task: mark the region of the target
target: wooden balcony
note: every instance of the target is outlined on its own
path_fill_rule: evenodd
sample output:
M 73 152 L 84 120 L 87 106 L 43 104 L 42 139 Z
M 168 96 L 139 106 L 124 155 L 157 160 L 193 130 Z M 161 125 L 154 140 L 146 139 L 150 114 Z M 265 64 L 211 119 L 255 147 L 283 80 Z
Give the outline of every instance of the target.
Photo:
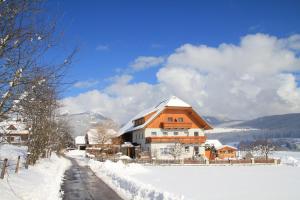
M 175 143 L 177 142 L 183 144 L 200 144 L 205 143 L 206 139 L 206 136 L 155 136 L 151 137 L 146 137 L 146 143 Z
M 192 123 L 186 122 L 162 122 L 161 125 L 162 128 L 165 129 L 188 129 L 192 127 Z

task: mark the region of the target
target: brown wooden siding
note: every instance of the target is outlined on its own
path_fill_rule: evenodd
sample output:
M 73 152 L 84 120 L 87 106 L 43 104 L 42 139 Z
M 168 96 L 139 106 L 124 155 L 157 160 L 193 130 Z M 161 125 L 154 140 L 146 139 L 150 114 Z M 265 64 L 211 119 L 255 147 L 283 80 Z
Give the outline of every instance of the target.
M 183 144 L 200 144 L 205 143 L 206 139 L 206 136 L 155 136 L 153 137 L 147 137 L 146 139 L 146 143 L 175 143 L 177 142 Z
M 236 152 L 237 150 L 233 148 L 227 147 L 223 147 L 225 148 L 219 149 L 217 151 L 218 158 L 222 159 L 231 158 L 236 158 Z
M 146 128 L 165 128 L 163 127 L 172 128 L 205 128 L 206 124 L 204 123 L 200 120 L 195 118 L 194 111 L 190 108 L 181 108 L 172 107 L 168 108 L 167 108 L 161 113 L 151 122 L 148 124 Z M 182 118 L 184 120 L 181 122 L 179 122 L 178 118 Z M 172 122 L 168 120 L 168 118 L 172 118 L 173 120 Z M 186 127 L 181 127 L 183 125 Z

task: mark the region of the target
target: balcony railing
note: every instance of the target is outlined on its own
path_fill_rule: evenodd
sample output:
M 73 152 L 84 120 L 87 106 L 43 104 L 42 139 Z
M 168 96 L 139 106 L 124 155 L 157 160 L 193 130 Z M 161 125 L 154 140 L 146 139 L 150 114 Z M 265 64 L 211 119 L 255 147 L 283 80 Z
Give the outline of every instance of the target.
M 161 125 L 162 128 L 167 129 L 174 129 L 172 128 L 179 129 L 187 129 L 192 127 L 192 123 L 186 122 L 162 122 Z
M 153 137 L 146 137 L 146 143 L 174 143 L 189 144 L 200 144 L 205 143 L 206 139 L 206 136 L 155 136 Z

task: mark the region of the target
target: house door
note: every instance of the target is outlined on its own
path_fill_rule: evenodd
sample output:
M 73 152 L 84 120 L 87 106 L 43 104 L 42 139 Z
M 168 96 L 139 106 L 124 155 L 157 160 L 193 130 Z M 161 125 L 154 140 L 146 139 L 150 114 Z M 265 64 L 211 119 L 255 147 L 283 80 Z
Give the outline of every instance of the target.
M 199 147 L 198 146 L 194 146 L 194 154 L 197 155 L 199 154 Z

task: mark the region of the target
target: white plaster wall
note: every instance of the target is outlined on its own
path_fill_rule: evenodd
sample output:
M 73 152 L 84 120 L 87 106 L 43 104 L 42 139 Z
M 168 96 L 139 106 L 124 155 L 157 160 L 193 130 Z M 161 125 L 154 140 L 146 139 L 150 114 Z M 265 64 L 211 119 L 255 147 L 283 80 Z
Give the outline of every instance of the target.
M 167 136 L 174 136 L 174 132 L 178 132 L 178 136 L 194 136 L 194 132 L 198 132 L 200 136 L 204 136 L 204 131 L 201 129 L 170 129 L 150 128 L 145 128 L 147 129 L 142 129 L 134 131 L 133 133 L 132 142 L 136 143 L 141 145 L 142 151 L 149 151 L 152 153 L 158 152 L 158 159 L 173 159 L 173 157 L 169 155 L 160 155 L 160 148 L 166 148 L 171 145 L 173 145 L 176 143 L 156 143 L 146 144 L 146 137 L 155 137 L 152 133 L 152 132 L 156 132 L 156 136 L 166 136 L 162 133 L 167 131 L 168 135 Z M 182 158 L 190 158 L 194 155 L 193 146 L 199 146 L 199 152 L 200 154 L 204 154 L 204 145 L 203 143 L 202 147 L 198 145 L 188 145 L 190 150 L 189 152 L 185 152 L 185 149 L 183 149 L 183 154 Z
M 161 148 L 172 148 L 172 146 L 176 143 L 151 143 L 150 146 L 151 154 L 152 156 L 157 158 L 158 159 L 174 159 L 174 157 L 168 154 L 169 155 L 163 154 L 161 154 Z M 204 155 L 205 151 L 204 145 L 183 145 L 182 150 L 182 154 L 180 157 L 180 159 L 188 158 L 192 158 L 194 154 L 194 146 L 198 146 L 199 148 L 199 154 L 200 154 Z M 189 152 L 185 152 L 185 146 L 188 146 L 189 148 Z
M 152 134 L 152 132 L 156 132 L 156 135 L 159 136 L 166 136 L 163 133 L 166 132 L 169 134 L 167 136 L 174 136 L 174 132 L 178 132 L 178 136 L 194 136 L 194 132 L 198 132 L 199 134 L 199 136 L 204 136 L 204 132 L 203 129 L 169 129 L 151 128 L 146 128 L 145 131 L 145 137 L 155 137 Z

